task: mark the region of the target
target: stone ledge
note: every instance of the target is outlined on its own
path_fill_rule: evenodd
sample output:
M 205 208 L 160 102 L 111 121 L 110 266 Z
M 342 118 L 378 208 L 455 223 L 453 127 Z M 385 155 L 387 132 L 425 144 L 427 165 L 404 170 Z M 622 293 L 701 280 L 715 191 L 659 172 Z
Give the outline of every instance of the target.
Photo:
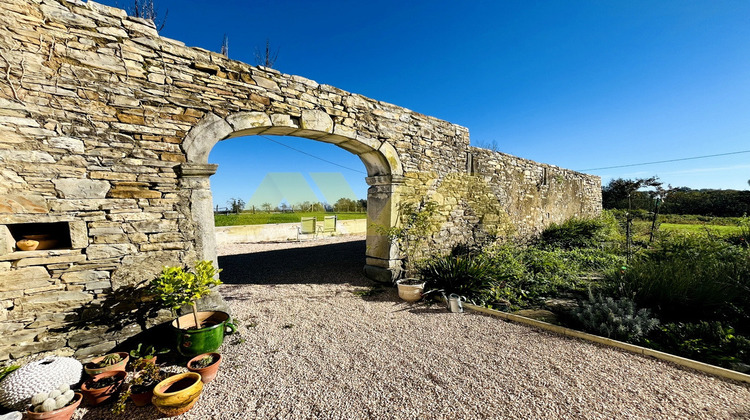
M 0 255 L 0 261 L 16 261 L 29 258 L 42 258 L 73 255 L 81 254 L 81 249 L 65 248 L 67 249 L 36 250 L 38 251 L 17 251 L 4 255 Z

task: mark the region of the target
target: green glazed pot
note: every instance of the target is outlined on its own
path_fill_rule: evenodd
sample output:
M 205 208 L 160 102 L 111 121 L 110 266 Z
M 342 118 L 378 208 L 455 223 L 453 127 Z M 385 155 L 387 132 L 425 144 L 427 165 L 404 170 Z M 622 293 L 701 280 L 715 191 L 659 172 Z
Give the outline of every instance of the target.
M 236 326 L 230 322 L 230 318 L 227 313 L 219 311 L 203 311 L 198 313 L 198 318 L 202 326 L 200 329 L 195 329 L 195 321 L 192 313 L 184 315 L 174 320 L 171 324 L 176 336 L 176 349 L 182 355 L 188 357 L 193 357 L 205 353 L 213 352 L 218 349 L 223 342 L 225 334 L 233 334 L 236 330 Z

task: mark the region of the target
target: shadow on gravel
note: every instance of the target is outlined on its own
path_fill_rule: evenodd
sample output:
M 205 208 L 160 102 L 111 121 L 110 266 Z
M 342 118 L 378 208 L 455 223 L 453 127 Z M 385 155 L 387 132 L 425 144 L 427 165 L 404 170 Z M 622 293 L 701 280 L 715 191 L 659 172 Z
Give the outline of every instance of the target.
M 224 284 L 340 284 L 345 283 L 361 286 L 371 286 L 373 283 L 363 275 L 366 248 L 364 240 L 301 248 L 294 248 L 245 254 L 221 256 L 217 259 L 222 270 L 221 279 Z

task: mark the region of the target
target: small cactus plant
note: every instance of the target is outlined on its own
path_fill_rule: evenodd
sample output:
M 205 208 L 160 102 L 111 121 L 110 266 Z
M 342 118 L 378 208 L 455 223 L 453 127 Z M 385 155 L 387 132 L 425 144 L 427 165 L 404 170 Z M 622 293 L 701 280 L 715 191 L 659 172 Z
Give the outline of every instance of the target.
M 197 361 L 193 362 L 192 367 L 198 369 L 202 369 L 209 366 L 214 363 L 214 357 L 211 355 L 206 355 Z
M 122 361 L 122 357 L 118 354 L 117 353 L 113 353 L 105 356 L 104 357 L 98 364 L 99 367 L 102 367 L 111 366 L 118 363 Z
M 68 385 L 65 384 L 49 392 L 36 394 L 31 399 L 31 406 L 28 411 L 39 413 L 53 411 L 67 406 L 73 399 L 75 394 Z

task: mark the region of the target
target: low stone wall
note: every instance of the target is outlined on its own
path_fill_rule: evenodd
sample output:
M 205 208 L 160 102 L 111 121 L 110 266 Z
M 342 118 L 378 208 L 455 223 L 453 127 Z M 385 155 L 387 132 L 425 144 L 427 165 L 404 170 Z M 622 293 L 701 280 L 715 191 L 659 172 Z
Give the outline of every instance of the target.
M 280 224 L 246 225 L 238 226 L 224 226 L 215 228 L 216 241 L 217 245 L 237 243 L 272 242 L 295 241 L 299 238 L 297 234 L 300 223 L 282 223 Z M 362 235 L 366 234 L 367 228 L 367 219 L 358 219 L 356 220 L 337 220 L 336 232 L 320 232 L 315 235 L 301 235 L 301 239 L 308 239 L 315 236 L 319 237 L 345 235 Z

